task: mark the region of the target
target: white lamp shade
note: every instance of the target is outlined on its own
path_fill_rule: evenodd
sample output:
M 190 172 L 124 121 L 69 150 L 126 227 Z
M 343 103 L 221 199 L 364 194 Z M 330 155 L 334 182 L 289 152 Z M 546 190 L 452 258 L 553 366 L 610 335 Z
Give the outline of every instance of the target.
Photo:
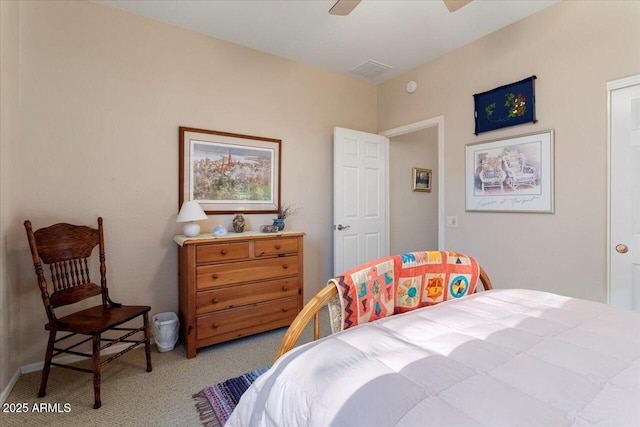
M 197 201 L 188 201 L 184 202 L 181 208 L 176 221 L 179 222 L 185 222 L 201 220 L 206 220 L 207 216 Z

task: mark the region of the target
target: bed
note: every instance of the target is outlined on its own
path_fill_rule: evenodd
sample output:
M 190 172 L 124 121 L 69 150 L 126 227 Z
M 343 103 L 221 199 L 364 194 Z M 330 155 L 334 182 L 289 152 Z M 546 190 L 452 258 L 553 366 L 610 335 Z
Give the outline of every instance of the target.
M 640 426 L 640 315 L 601 304 L 539 291 L 520 289 L 491 289 L 475 293 L 467 287 L 468 294 L 398 313 L 349 327 L 318 340 L 286 351 L 267 372 L 258 378 L 242 397 L 226 425 L 231 426 L 512 426 Z M 333 282 L 309 306 L 338 297 L 345 298 Z M 400 288 L 402 272 L 398 273 L 398 260 L 391 284 L 396 291 Z M 452 283 L 453 273 L 444 283 Z M 290 345 L 283 340 L 281 350 Z

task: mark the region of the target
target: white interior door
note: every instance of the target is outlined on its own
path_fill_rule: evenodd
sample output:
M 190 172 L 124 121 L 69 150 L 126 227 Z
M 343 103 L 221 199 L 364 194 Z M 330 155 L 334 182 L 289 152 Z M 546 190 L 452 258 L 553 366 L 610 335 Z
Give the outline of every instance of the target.
M 388 140 L 385 136 L 336 127 L 334 133 L 334 276 L 368 261 L 388 255 L 389 248 L 388 229 L 387 176 Z
M 610 90 L 610 246 L 609 250 L 610 266 L 610 279 L 609 300 L 611 305 L 640 312 L 640 75 L 633 84 Z

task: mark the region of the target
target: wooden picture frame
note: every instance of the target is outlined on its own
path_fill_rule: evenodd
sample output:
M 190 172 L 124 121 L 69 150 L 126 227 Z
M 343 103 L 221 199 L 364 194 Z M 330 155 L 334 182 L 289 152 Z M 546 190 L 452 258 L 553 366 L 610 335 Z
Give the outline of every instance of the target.
M 185 127 L 179 127 L 179 210 L 184 201 L 197 200 L 207 214 L 256 213 L 277 213 L 280 206 L 281 197 L 281 140 L 277 139 Z
M 466 211 L 491 212 L 509 212 L 554 213 L 554 130 L 547 131 L 466 145 Z
M 432 169 L 420 168 L 414 167 L 412 170 L 412 191 L 417 192 L 431 192 L 432 184 Z

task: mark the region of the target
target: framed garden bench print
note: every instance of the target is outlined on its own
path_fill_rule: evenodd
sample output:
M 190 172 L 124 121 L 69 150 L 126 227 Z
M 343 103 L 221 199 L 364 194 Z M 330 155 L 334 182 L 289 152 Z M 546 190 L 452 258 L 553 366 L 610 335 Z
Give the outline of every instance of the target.
M 553 213 L 554 209 L 554 134 L 553 129 L 537 133 L 466 145 L 466 211 L 503 212 L 528 212 Z
M 184 127 L 179 127 L 179 208 L 186 201 L 197 200 L 206 214 L 255 213 L 277 213 L 280 203 L 281 151 L 281 140 L 276 139 Z

